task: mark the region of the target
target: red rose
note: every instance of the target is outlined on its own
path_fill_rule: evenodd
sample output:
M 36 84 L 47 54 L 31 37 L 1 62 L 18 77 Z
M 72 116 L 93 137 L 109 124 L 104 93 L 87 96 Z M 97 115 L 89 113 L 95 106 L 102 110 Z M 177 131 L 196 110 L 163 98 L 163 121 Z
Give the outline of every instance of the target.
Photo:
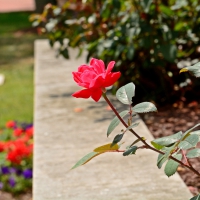
M 90 61 L 90 65 L 82 65 L 78 68 L 78 72 L 72 72 L 74 80 L 76 81 L 79 86 L 86 88 L 85 89 L 78 91 L 71 95 L 77 98 L 87 98 L 92 97 L 90 98 L 94 99 L 97 103 L 101 97 L 103 91 L 105 91 L 105 88 L 113 85 L 119 78 L 121 74 L 120 72 L 114 72 L 116 73 L 111 72 L 114 66 L 115 62 L 111 61 L 108 65 L 107 69 L 105 69 L 105 65 L 103 61 L 102 60 L 94 59 L 94 58 Z

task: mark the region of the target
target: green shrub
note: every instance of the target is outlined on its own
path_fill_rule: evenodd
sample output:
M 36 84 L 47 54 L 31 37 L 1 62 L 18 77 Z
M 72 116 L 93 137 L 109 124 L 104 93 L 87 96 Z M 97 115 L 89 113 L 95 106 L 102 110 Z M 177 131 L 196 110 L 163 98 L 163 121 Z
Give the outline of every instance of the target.
M 66 2 L 62 9 L 51 5 L 47 5 L 42 15 L 32 15 L 33 26 L 38 26 L 40 32 L 47 33 L 52 47 L 56 42 L 60 43 L 57 54 L 62 54 L 65 58 L 69 58 L 68 47 L 78 47 L 80 51 L 78 57 L 85 48 L 88 52 L 87 61 L 92 57 L 104 60 L 107 63 L 112 60 L 118 60 L 115 69 L 122 72 L 122 76 L 119 82 L 119 86 L 123 85 L 129 82 L 134 82 L 138 90 L 136 91 L 138 99 L 134 101 L 143 100 L 152 100 L 158 103 L 174 102 L 184 96 L 189 100 L 200 95 L 197 89 L 199 83 L 194 78 L 187 74 L 179 74 L 180 69 L 196 63 L 200 54 L 200 43 L 199 39 L 200 35 L 200 7 L 197 0 L 171 0 L 169 1 L 149 0 L 87 0 L 83 1 L 77 0 Z

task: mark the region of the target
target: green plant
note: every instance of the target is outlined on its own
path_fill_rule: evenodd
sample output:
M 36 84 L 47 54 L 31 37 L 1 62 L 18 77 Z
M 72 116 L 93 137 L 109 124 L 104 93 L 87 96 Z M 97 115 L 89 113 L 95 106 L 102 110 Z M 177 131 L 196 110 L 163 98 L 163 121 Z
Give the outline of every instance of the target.
M 6 127 L 0 130 L 0 178 L 1 176 L 0 185 L 0 190 L 7 191 L 13 194 L 17 194 L 25 192 L 31 189 L 32 185 L 32 165 L 33 143 L 33 124 L 21 123 L 14 121 L 9 121 L 6 123 Z
M 200 53 L 199 42 L 200 34 L 199 28 L 200 22 L 200 8 L 197 0 L 173 0 L 169 1 L 151 0 L 87 0 L 83 1 L 79 0 L 70 0 L 61 8 L 48 4 L 41 15 L 34 15 L 31 17 L 33 21 L 33 25 L 39 27 L 39 31 L 48 35 L 51 46 L 58 42 L 60 44 L 56 54 L 62 54 L 65 58 L 69 58 L 68 47 L 79 47 L 79 56 L 85 48 L 88 52 L 87 61 L 92 57 L 97 57 L 104 60 L 107 64 L 109 60 L 118 60 L 116 64 L 116 69 L 121 71 L 122 75 L 118 85 L 121 86 L 129 82 L 134 82 L 138 91 L 135 101 L 146 99 L 155 101 L 160 104 L 168 102 L 173 102 L 185 96 L 189 102 L 191 98 L 200 96 L 196 89 L 200 85 L 194 78 L 187 74 L 178 75 L 180 68 L 185 67 L 189 64 L 197 62 Z M 64 41 L 67 37 L 68 41 Z
M 185 132 L 180 131 L 172 135 L 156 139 L 151 141 L 151 145 L 147 142 L 145 138 L 141 136 L 142 133 L 137 133 L 134 129 L 139 123 L 133 120 L 135 114 L 140 113 L 154 112 L 158 110 L 152 102 L 144 102 L 134 105 L 133 104 L 133 99 L 135 96 L 135 86 L 133 83 L 129 83 L 121 87 L 117 90 L 116 97 L 123 104 L 127 105 L 128 109 L 119 113 L 107 97 L 106 92 L 106 86 L 113 85 L 119 76 L 119 72 L 115 73 L 111 72 L 114 65 L 112 61 L 112 68 L 110 62 L 106 70 L 102 60 L 92 59 L 89 65 L 82 65 L 78 68 L 78 72 L 73 72 L 74 81 L 80 86 L 85 88 L 71 95 L 77 98 L 87 98 L 92 97 L 97 103 L 99 100 L 99 93 L 103 97 L 115 114 L 116 116 L 111 122 L 107 130 L 107 136 L 109 136 L 119 124 L 120 122 L 124 125 L 125 129 L 115 136 L 111 143 L 98 147 L 78 161 L 72 168 L 73 169 L 85 164 L 95 157 L 103 153 L 112 152 L 122 153 L 125 156 L 129 156 L 134 154 L 141 149 L 147 149 L 158 153 L 157 166 L 159 169 L 165 164 L 164 170 L 165 174 L 169 177 L 175 174 L 179 165 L 189 169 L 190 170 L 200 177 L 200 172 L 192 166 L 189 159 L 200 157 L 200 149 L 196 147 L 200 140 L 200 131 L 195 129 L 200 126 L 200 123 L 199 123 Z M 129 144 L 126 149 L 121 149 L 121 145 L 120 143 L 124 135 L 129 133 L 133 134 L 136 139 Z M 179 72 L 191 71 L 195 76 L 200 77 L 200 63 L 183 69 Z M 109 82 L 108 77 L 116 75 L 117 73 L 117 78 Z M 200 195 L 199 193 L 198 195 L 189 200 L 198 200 Z

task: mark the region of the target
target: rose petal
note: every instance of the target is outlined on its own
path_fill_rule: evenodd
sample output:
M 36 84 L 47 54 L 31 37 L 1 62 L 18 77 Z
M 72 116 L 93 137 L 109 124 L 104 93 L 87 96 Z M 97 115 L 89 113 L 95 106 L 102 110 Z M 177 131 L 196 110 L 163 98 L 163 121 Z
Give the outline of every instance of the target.
M 96 72 L 97 76 L 99 74 L 105 73 L 105 65 L 103 61 L 101 60 L 100 60 L 93 58 L 90 63 L 90 65 L 94 68 L 92 69 Z
M 95 100 L 97 103 L 100 99 L 102 94 L 102 90 L 101 89 L 97 89 L 93 91 L 91 96 L 93 100 Z
M 113 61 L 109 62 L 109 63 L 106 70 L 106 75 L 110 73 L 112 70 L 114 66 L 115 62 L 116 61 Z
M 90 66 L 93 66 L 95 62 L 97 59 L 93 58 L 90 60 Z
M 91 66 L 86 65 L 82 65 L 78 67 L 78 72 L 82 72 L 81 73 L 88 70 L 89 72 L 91 70 Z
M 103 79 L 102 75 L 100 75 L 95 79 L 91 80 L 91 82 L 89 88 L 102 88 L 102 87 L 104 83 L 104 77 Z
M 89 98 L 91 95 L 91 90 L 87 89 L 83 89 L 83 90 L 78 91 L 72 94 L 73 97 L 80 98 Z
M 78 83 L 81 81 L 80 77 L 80 73 L 76 72 L 72 72 L 74 81 Z
M 81 82 L 86 83 L 91 83 L 91 79 L 92 80 L 96 78 L 96 74 L 92 71 L 86 71 L 82 73 L 80 77 L 81 81 Z
M 110 73 L 106 76 L 105 81 L 103 85 L 103 87 L 108 87 L 112 85 L 120 78 L 121 74 L 120 72 L 116 72 L 114 73 Z

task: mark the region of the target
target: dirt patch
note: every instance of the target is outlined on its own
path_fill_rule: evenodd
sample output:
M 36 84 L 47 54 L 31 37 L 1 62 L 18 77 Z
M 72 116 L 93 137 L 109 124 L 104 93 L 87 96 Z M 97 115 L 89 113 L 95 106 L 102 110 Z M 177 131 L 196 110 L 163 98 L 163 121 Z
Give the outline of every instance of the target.
M 20 196 L 14 196 L 16 197 L 13 196 L 9 193 L 4 192 L 0 191 L 0 200 L 32 200 L 32 194 L 28 192 L 29 193 L 18 195 Z

